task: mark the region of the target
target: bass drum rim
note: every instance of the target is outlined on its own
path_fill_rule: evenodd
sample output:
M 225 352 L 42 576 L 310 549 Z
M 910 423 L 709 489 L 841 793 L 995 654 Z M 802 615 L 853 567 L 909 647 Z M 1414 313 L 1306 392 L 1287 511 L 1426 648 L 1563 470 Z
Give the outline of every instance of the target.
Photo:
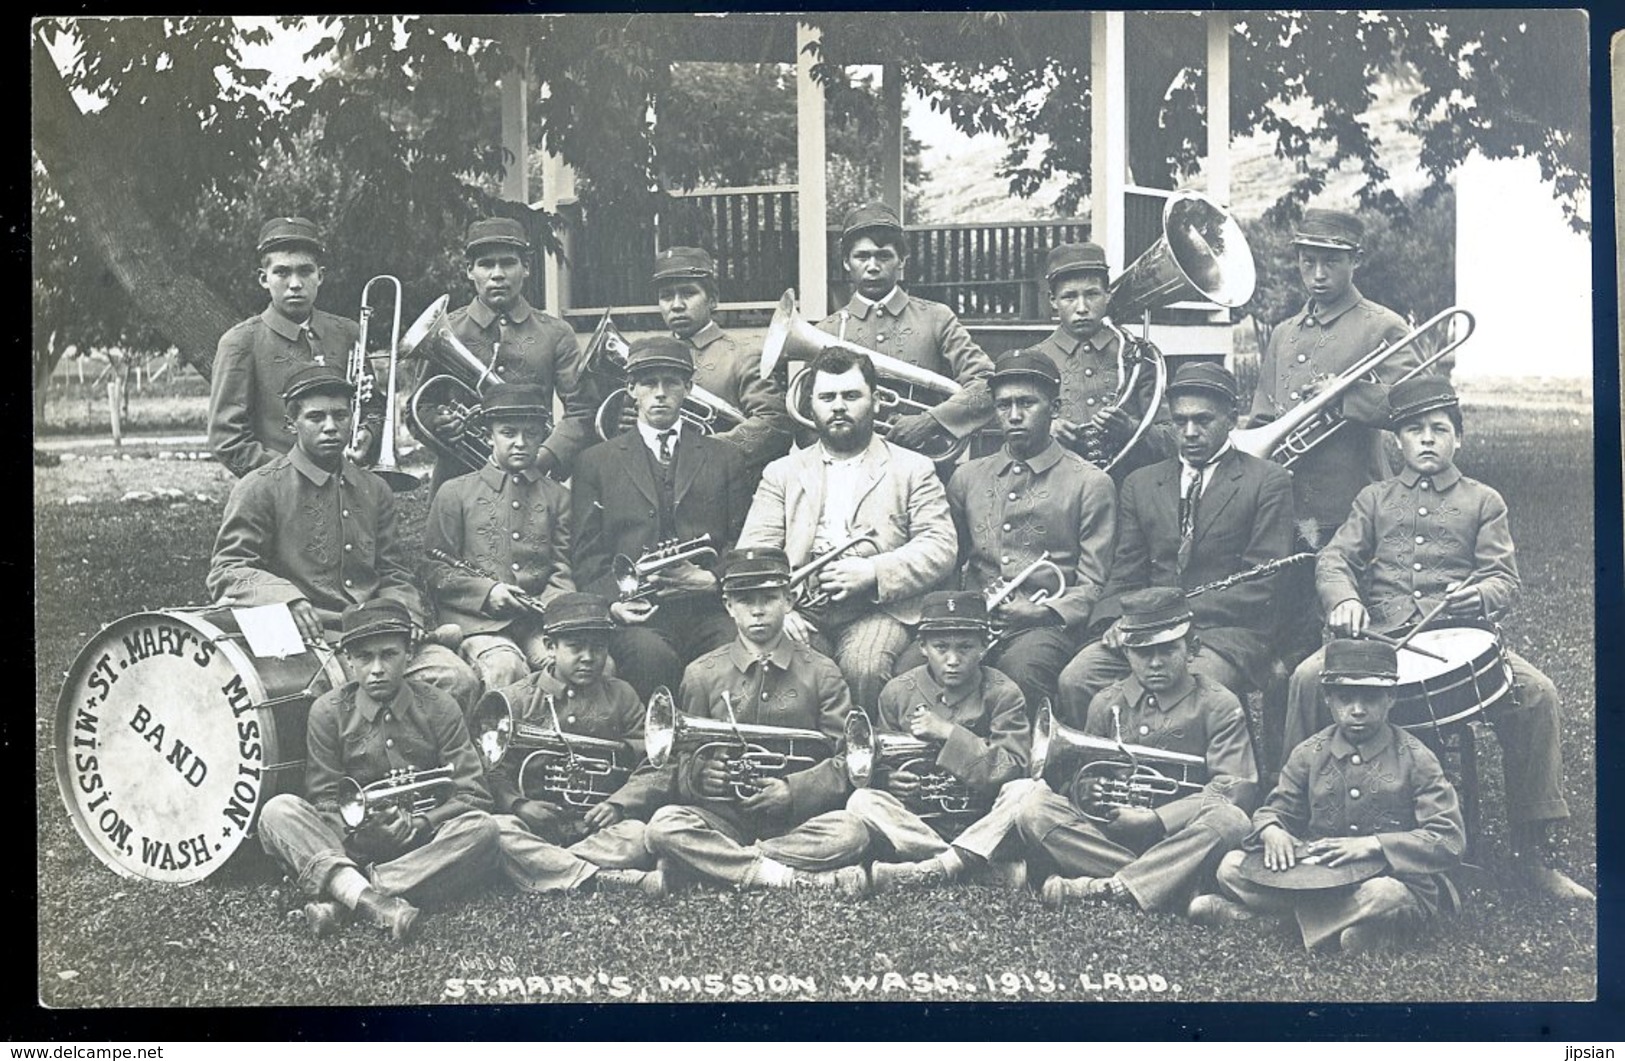
M 1441 730 L 1447 726 L 1467 723 L 1515 692 L 1515 685 L 1501 632 L 1494 623 L 1458 621 L 1430 627 L 1415 636 L 1419 642 L 1430 634 L 1453 630 L 1472 630 L 1482 632 L 1491 639 L 1488 647 L 1440 672 L 1396 685 L 1394 713 L 1389 720 L 1405 731 Z M 1426 713 L 1430 695 L 1453 693 L 1470 687 L 1474 692 L 1473 702 L 1450 709 L 1443 715 Z M 1487 695 L 1482 691 L 1481 676 L 1495 668 L 1501 669 L 1501 680 Z M 1420 710 L 1406 710 L 1402 719 L 1396 716 L 1413 705 L 1419 705 Z

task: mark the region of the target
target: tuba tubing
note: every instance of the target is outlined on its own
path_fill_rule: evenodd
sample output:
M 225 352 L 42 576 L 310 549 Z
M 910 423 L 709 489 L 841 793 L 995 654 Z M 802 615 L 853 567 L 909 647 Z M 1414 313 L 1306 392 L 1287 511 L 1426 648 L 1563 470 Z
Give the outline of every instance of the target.
M 409 423 L 415 435 L 440 456 L 476 469 L 488 462 L 492 451 L 488 431 L 470 421 L 480 410 L 481 394 L 486 386 L 507 382 L 477 357 L 455 335 L 446 312 L 449 296 L 441 295 L 409 327 L 400 344 L 400 358 L 420 358 L 436 367 L 437 372 L 418 384 L 408 402 Z M 457 436 L 443 437 L 428 426 L 425 416 L 429 406 L 442 406 L 463 417 L 464 424 Z
M 619 388 L 606 396 L 594 414 L 593 427 L 598 439 L 607 440 L 621 433 L 622 412 L 629 397 L 630 378 L 626 363 L 629 345 L 612 320 L 610 310 L 606 309 L 587 345 L 582 361 L 582 372 L 614 384 Z M 748 417 L 741 409 L 697 384 L 692 384 L 680 410 L 681 419 L 704 435 L 722 434 L 743 424 Z

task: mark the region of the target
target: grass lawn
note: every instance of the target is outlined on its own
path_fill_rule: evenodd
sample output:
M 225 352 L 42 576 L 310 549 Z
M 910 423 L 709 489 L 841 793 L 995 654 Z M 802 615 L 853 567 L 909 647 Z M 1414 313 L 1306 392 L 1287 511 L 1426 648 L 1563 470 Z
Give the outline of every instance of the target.
M 1597 930 L 1594 907 L 1567 907 L 1499 886 L 1506 857 L 1499 756 L 1492 738 L 1480 742 L 1486 807 L 1480 871 L 1463 875 L 1468 911 L 1413 950 L 1380 956 L 1307 955 L 1288 927 L 1196 928 L 1174 918 L 1097 907 L 1050 910 L 1036 898 L 969 885 L 853 903 L 808 894 L 689 892 L 658 901 L 628 896 L 531 897 L 499 884 L 480 896 L 432 911 L 418 940 L 399 948 L 358 927 L 323 943 L 306 938 L 293 893 L 257 848 L 195 887 L 168 887 L 119 878 L 91 855 L 73 832 L 56 789 L 52 716 L 63 671 L 100 625 L 137 610 L 200 604 L 209 553 L 231 477 L 210 462 L 90 459 L 35 470 L 37 564 L 36 746 L 39 999 L 51 1007 L 416 1004 L 469 1001 L 1106 1000 L 1369 1001 L 1584 1000 L 1596 992 Z M 1550 674 L 1563 696 L 1567 794 L 1574 815 L 1560 848 L 1561 863 L 1583 884 L 1596 887 L 1591 446 L 1587 414 L 1557 404 L 1516 409 L 1470 405 L 1463 469 L 1502 490 L 1510 505 L 1525 590 L 1505 630 L 1509 645 Z M 426 506 L 420 492 L 401 505 L 406 542 L 416 555 Z M 126 492 L 179 489 L 182 502 L 120 503 Z

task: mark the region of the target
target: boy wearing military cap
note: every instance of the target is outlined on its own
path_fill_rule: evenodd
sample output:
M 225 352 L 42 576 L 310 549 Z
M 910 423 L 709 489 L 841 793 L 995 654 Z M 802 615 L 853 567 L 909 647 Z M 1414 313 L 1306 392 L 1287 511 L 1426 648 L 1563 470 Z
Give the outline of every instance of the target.
M 291 373 L 281 397 L 287 410 L 286 429 L 295 439 L 294 449 L 249 472 L 232 488 L 217 537 L 207 582 L 210 593 L 239 607 L 286 604 L 302 637 L 313 646 L 332 636 L 346 607 L 381 597 L 401 602 L 421 628 L 425 624 L 427 610 L 401 548 L 392 493 L 383 480 L 349 460 L 344 449 L 350 436 L 352 386 L 332 366 L 308 365 Z M 409 659 L 407 676 L 444 690 L 462 706 L 471 705 L 478 690 L 478 677 L 455 653 L 439 645 L 422 644 Z
M 1041 783 L 1025 798 L 1017 814 L 1017 826 L 1025 843 L 1061 871 L 1043 884 L 1043 901 L 1056 906 L 1075 898 L 1130 903 L 1143 910 L 1191 914 L 1197 893 L 1208 883 L 1222 855 L 1240 843 L 1248 828 L 1247 813 L 1256 801 L 1258 776 L 1253 749 L 1241 703 L 1230 691 L 1189 668 L 1199 643 L 1185 594 L 1173 587 L 1154 587 L 1125 595 L 1116 629 L 1132 674 L 1102 690 L 1091 702 L 1081 732 L 1114 744 L 1140 746 L 1142 763 L 1156 769 L 1155 751 L 1199 757 L 1207 779 L 1170 799 L 1155 798 L 1124 807 L 1102 789 L 1099 771 L 1073 777 L 1064 748 L 1053 749 L 1048 777 L 1062 786 L 1060 793 Z M 1179 768 L 1162 763 L 1161 772 L 1178 775 Z
M 542 388 L 527 384 L 495 384 L 485 393 L 480 416 L 489 427 L 493 450 L 487 466 L 448 482 L 432 499 L 424 537 L 427 556 L 421 571 L 442 623 L 456 623 L 463 635 L 460 653 L 479 673 L 486 689 L 501 689 L 518 682 L 548 659 L 538 607 L 575 588 L 570 572 L 571 523 L 569 490 L 536 467 L 546 428 L 548 398 Z M 457 559 L 461 565 L 435 556 L 436 552 Z
M 290 450 L 293 441 L 285 428 L 285 410 L 281 396 L 292 372 L 307 365 L 324 364 L 344 373 L 360 332 L 355 321 L 314 308 L 323 277 L 321 236 L 315 224 L 301 216 L 270 218 L 262 227 L 257 245 L 259 285 L 269 294 L 269 304 L 261 313 L 229 329 L 219 341 L 211 375 L 208 442 L 217 459 L 239 478 Z M 349 456 L 360 461 L 382 424 L 383 412 L 381 400 L 368 405 L 359 445 Z
M 345 609 L 339 646 L 350 682 L 320 696 L 312 706 L 307 719 L 304 796 L 282 793 L 268 801 L 258 819 L 258 834 L 265 850 L 296 876 L 300 891 L 313 898 L 303 909 L 310 928 L 319 937 L 334 933 L 354 912 L 398 941 L 411 936 L 419 914 L 413 903 L 453 897 L 477 886 L 496 866 L 498 828 L 488 813 L 492 806 L 482 768 L 456 704 L 436 688 L 405 680 L 414 624 L 412 614 L 398 601 L 380 597 Z M 380 799 L 376 788 L 357 804 L 355 796 L 378 784 L 396 784 L 400 770 L 420 773 L 450 767 L 449 780 L 396 800 Z M 416 807 L 416 796 L 427 796 L 425 808 Z
M 922 758 L 930 763 L 928 774 L 901 769 L 877 771 L 873 787 L 858 788 L 847 800 L 846 809 L 864 821 L 870 832 L 874 851 L 887 861 L 876 861 L 871 872 L 876 890 L 941 883 L 961 876 L 969 867 L 984 872 L 1012 826 L 1019 797 L 1006 782 L 1016 782 L 1027 770 L 1030 728 L 1020 687 L 999 671 L 982 665 L 990 627 L 984 600 L 978 592 L 944 591 L 925 595 L 919 629 L 925 663 L 890 680 L 881 693 L 875 732 L 913 737 L 933 746 Z M 970 810 L 961 812 L 923 798 L 922 786 L 956 782 Z M 1005 861 L 995 873 L 1024 882 L 1024 870 Z
M 542 442 L 535 461 L 539 472 L 561 481 L 570 477 L 576 456 L 592 442 L 591 419 L 595 406 L 593 394 L 580 378 L 580 349 L 574 330 L 561 320 L 531 306 L 523 295 L 531 246 L 522 224 L 512 218 L 476 219 L 467 229 L 465 247 L 466 275 L 474 289 L 474 300 L 447 315 L 454 336 L 503 383 L 535 385 L 543 390 L 543 407 L 551 414 L 556 393 L 565 414 Z M 437 459 L 432 482 L 434 492 L 452 478 L 477 470 L 443 453 Z M 463 427 L 458 417 L 445 409 L 429 412 L 427 425 L 438 434 L 455 435 Z
M 716 265 L 708 251 L 695 247 L 670 247 L 657 254 L 651 279 L 665 327 L 691 347 L 694 364 L 693 384 L 735 407 L 745 416 L 741 424 L 715 435 L 744 451 L 747 468 L 758 475 L 762 467 L 788 451 L 795 427 L 786 410 L 784 389 L 776 377 L 760 375 L 760 348 L 744 343 L 719 328 L 713 319 L 718 301 Z
M 1456 912 L 1457 894 L 1446 874 L 1459 863 L 1465 842 L 1457 798 L 1436 757 L 1420 741 L 1388 721 L 1398 675 L 1395 648 L 1377 641 L 1338 639 L 1325 646 L 1325 667 L 1318 679 L 1336 722 L 1294 748 L 1273 791 L 1254 815 L 1245 850 L 1231 851 L 1217 871 L 1222 896 L 1207 896 L 1197 914 L 1205 924 L 1250 919 L 1252 912 L 1295 913 L 1307 949 L 1334 940 L 1348 953 L 1389 947 L 1420 923 Z
M 819 328 L 843 340 L 955 380 L 963 389 L 927 412 L 902 416 L 893 423 L 887 439 L 894 444 L 929 453 L 956 439 L 963 439 L 987 424 L 993 415 L 986 382 L 993 364 L 947 305 L 909 295 L 900 286 L 909 253 L 905 232 L 895 210 L 876 202 L 853 208 L 845 217 L 840 249 L 854 291 L 847 305 L 818 323 Z
M 1456 393 L 1443 378 L 1422 376 L 1392 387 L 1390 424 L 1406 466 L 1398 476 L 1365 487 L 1355 499 L 1352 512 L 1317 559 L 1315 580 L 1325 624 L 1339 637 L 1404 634 L 1443 604 L 1443 621 L 1484 622 L 1506 614 L 1520 585 L 1506 504 L 1497 490 L 1461 474 L 1453 459 L 1462 439 L 1462 418 Z M 1551 828 L 1570 814 L 1563 795 L 1559 704 L 1556 686 L 1540 671 L 1503 644 L 1516 692 L 1484 710 L 1502 746 L 1510 839 L 1518 875 L 1529 886 L 1560 899 L 1590 901 L 1594 894 L 1546 863 Z M 1317 692 L 1322 656 L 1317 652 L 1296 669 L 1291 681 L 1283 746 L 1289 748 L 1325 724 Z
M 501 747 L 496 739 L 502 720 L 563 733 L 578 743 L 578 754 L 593 759 L 609 756 L 617 769 L 629 770 L 644 759 L 644 706 L 628 683 L 604 674 L 612 625 L 608 599 L 587 594 L 565 593 L 549 602 L 544 630 L 553 662 L 516 684 L 486 693 L 474 713 L 501 831 L 500 844 L 505 874 L 519 887 L 536 892 L 633 887 L 651 895 L 664 894 L 664 883 L 644 842 L 644 818 L 652 808 L 651 789 L 642 776 L 633 775 L 606 794 L 602 788 L 614 782 L 591 772 L 554 771 L 539 757 L 521 780 L 520 767 L 532 750 L 520 744 Z M 570 778 L 566 785 L 590 788 L 595 796 L 548 786 L 554 774 Z M 586 739 L 618 743 L 613 751 L 586 746 Z M 580 802 L 598 800 L 583 810 Z
M 575 524 L 573 573 L 579 588 L 614 598 L 621 593 L 613 573 L 617 554 L 634 561 L 660 543 L 690 542 L 705 534 L 717 556 L 737 539 L 749 507 L 751 485 L 740 448 L 686 427 L 679 414 L 692 382 L 693 356 L 689 345 L 669 335 L 634 340 L 628 355 L 630 393 L 639 413 L 637 426 L 584 452 L 572 485 Z M 617 599 L 612 607 L 617 626 L 610 647 L 618 672 L 646 701 L 656 687 L 676 685 L 686 662 L 731 640 L 735 633 L 718 592 L 719 559 L 687 560 L 661 568 L 648 578 L 654 594 L 638 600 Z
M 862 821 L 842 809 L 848 789 L 840 759 L 832 757 L 785 775 L 761 777 L 754 793 L 743 799 L 729 781 L 723 756 L 680 755 L 662 770 L 673 802 L 652 814 L 646 835 L 649 850 L 703 879 L 742 889 L 803 886 L 832 888 L 854 898 L 867 892 L 867 875 L 859 864 L 870 838 Z M 840 740 L 853 702 L 840 671 L 829 658 L 785 635 L 784 620 L 791 607 L 788 590 L 791 568 L 783 550 L 765 547 L 735 550 L 726 557 L 723 598 L 738 631 L 734 641 L 696 659 L 685 671 L 677 700 L 680 713 L 693 718 L 821 732 L 832 750 Z
M 1133 437 L 1148 404 L 1156 397 L 1154 375 L 1148 362 L 1141 369 L 1135 389 L 1122 405 L 1116 404 L 1119 391 L 1144 349 L 1106 320 L 1111 288 L 1105 251 L 1094 243 L 1058 244 L 1046 256 L 1045 275 L 1051 308 L 1060 320 L 1057 327 L 1037 348 L 1058 365 L 1061 382 L 1055 434 L 1064 445 L 1100 468 L 1120 453 Z M 1174 455 L 1178 444 L 1165 402 L 1160 404 L 1146 433 L 1111 468 L 1114 484 L 1139 467 Z

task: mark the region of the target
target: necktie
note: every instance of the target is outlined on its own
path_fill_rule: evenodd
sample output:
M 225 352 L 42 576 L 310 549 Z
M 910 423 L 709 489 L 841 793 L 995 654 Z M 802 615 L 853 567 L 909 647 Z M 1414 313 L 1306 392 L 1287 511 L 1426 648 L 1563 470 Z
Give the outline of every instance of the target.
M 667 430 L 659 432 L 658 436 L 659 446 L 658 459 L 663 466 L 671 464 L 673 455 L 672 446 L 676 430 Z
M 1194 540 L 1194 530 L 1197 520 L 1202 489 L 1202 467 L 1183 467 L 1179 511 L 1181 540 L 1176 559 L 1178 571 L 1183 572 L 1189 562 Z

